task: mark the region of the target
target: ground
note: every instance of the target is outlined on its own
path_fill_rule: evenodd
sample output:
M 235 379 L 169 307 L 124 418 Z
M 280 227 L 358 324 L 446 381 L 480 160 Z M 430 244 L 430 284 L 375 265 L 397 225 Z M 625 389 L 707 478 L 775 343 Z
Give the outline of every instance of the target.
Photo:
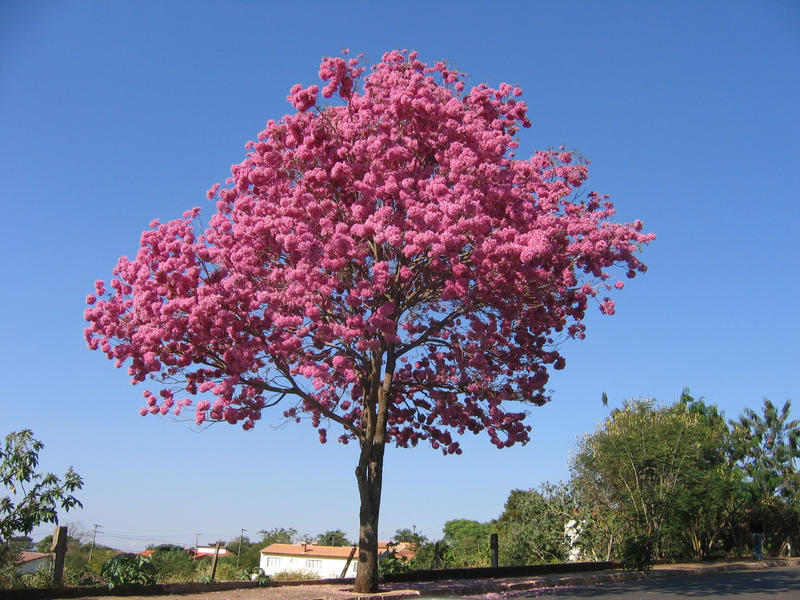
M 449 580 L 430 582 L 386 584 L 378 594 L 362 595 L 351 593 L 352 583 L 288 585 L 271 587 L 239 589 L 223 591 L 143 596 L 125 596 L 126 600 L 355 600 L 396 600 L 421 596 L 471 596 L 483 594 L 516 594 L 528 590 L 566 586 L 579 586 L 674 576 L 745 570 L 756 570 L 787 566 L 800 567 L 800 558 L 724 561 L 710 563 L 658 565 L 649 574 L 617 570 L 495 579 Z M 85 596 L 78 600 L 120 600 L 120 596 Z

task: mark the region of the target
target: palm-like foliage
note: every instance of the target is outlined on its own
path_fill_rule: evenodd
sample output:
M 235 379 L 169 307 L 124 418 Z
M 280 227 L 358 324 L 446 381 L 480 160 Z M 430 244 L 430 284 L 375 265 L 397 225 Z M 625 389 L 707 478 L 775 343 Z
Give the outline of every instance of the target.
M 743 469 L 750 502 L 750 520 L 754 528 L 763 529 L 773 550 L 777 550 L 776 545 L 797 536 L 797 526 L 800 521 L 800 472 L 798 468 L 800 461 L 800 421 L 796 419 L 790 420 L 790 402 L 786 402 L 781 409 L 765 398 L 761 415 L 751 409 L 746 409 L 738 421 L 732 422 L 734 439 L 732 450 L 734 458 Z

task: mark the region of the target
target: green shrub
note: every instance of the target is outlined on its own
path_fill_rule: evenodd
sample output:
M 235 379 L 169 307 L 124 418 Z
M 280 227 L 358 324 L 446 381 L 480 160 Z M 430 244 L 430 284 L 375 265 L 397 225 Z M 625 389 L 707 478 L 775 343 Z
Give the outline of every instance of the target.
M 197 564 L 185 549 L 175 546 L 165 546 L 156 547 L 150 559 L 157 572 L 158 581 L 162 583 L 172 583 L 194 581 Z
M 22 583 L 21 587 L 30 588 L 49 587 L 51 584 L 51 575 L 49 567 L 39 566 L 35 573 L 26 573 L 21 576 Z
M 271 578 L 276 581 L 314 580 L 319 579 L 319 575 L 317 572 L 310 570 L 288 570 L 279 572 L 272 575 Z
M 654 542 L 651 535 L 639 535 L 638 536 L 630 537 L 625 540 L 623 545 L 622 560 L 622 567 L 629 570 L 646 571 L 653 566 Z
M 10 564 L 6 564 L 0 563 L 0 589 L 13 589 L 23 587 L 23 583 L 22 576 L 16 572 L 16 565 L 12 563 Z
M 128 584 L 151 585 L 156 583 L 157 575 L 156 569 L 148 558 L 138 555 L 125 553 L 117 555 L 107 560 L 103 565 L 101 574 L 107 581 L 110 588 L 121 585 Z
M 87 586 L 95 586 L 104 585 L 98 574 L 87 567 L 79 568 L 75 568 L 65 565 L 62 580 L 63 584 L 68 587 Z
M 250 580 L 256 582 L 260 586 L 266 586 L 270 584 L 272 580 L 270 576 L 266 575 L 263 570 L 259 567 L 254 567 L 250 572 Z
M 242 581 L 249 580 L 248 570 L 235 565 L 235 557 L 232 559 L 219 559 L 217 565 L 214 581 Z M 196 569 L 196 579 L 200 581 L 210 581 L 212 566 L 212 561 L 206 561 Z
M 397 556 L 396 552 L 392 550 L 389 555 L 380 560 L 378 564 L 378 571 L 380 575 L 395 574 L 408 572 L 410 569 L 409 564 L 401 557 Z

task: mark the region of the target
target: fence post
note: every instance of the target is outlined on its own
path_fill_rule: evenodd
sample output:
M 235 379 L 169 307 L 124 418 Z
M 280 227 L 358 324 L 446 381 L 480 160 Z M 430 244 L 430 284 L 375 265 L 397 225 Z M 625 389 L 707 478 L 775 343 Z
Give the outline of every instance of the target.
M 491 565 L 494 569 L 498 567 L 498 534 L 493 532 L 490 536 L 491 560 Z
M 57 526 L 55 529 L 51 546 L 51 551 L 54 555 L 52 582 L 54 587 L 62 587 L 64 561 L 67 548 L 67 526 Z
M 210 580 L 213 582 L 215 580 L 215 576 L 217 567 L 217 563 L 221 544 L 219 541 L 216 544 L 214 557 L 212 563 L 212 567 Z

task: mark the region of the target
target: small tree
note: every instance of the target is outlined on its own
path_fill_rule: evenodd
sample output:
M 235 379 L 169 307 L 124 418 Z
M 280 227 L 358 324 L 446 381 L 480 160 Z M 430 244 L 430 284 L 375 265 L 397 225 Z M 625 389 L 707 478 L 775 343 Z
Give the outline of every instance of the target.
M 194 230 L 199 207 L 166 224 L 152 223 L 134 260 L 120 259 L 109 287 L 100 280 L 87 300 L 87 343 L 121 366 L 128 362 L 133 384 L 154 377 L 163 386 L 158 395 L 146 390 L 142 414 L 166 414 L 194 407 L 197 424 L 220 420 L 252 429 L 266 408 L 282 403 L 284 417 L 298 421 L 306 414 L 324 442 L 332 424 L 341 443 L 358 443 L 356 475 L 360 501 L 358 593 L 377 590 L 377 545 L 385 444 L 409 447 L 424 441 L 447 454 L 461 453 L 456 435 L 485 431 L 498 448 L 528 441 L 527 409 L 547 402 L 548 369 L 566 365 L 557 347 L 564 338 L 584 338 L 583 318 L 592 301 L 610 315 L 615 307 L 607 292 L 624 285 L 611 283 L 609 269 L 618 265 L 631 278 L 646 268 L 634 255 L 655 236 L 642 232 L 642 223 L 612 224 L 613 207 L 604 195 L 577 193 L 589 174 L 585 161 L 565 150 L 537 152 L 528 160 L 515 159 L 517 129 L 530 125 L 520 89 L 504 83 L 494 90 L 482 83 L 467 91 L 461 74 L 441 61 L 428 67 L 414 53 L 391 51 L 366 76 L 358 58 L 324 58 L 320 68 L 323 98 L 339 98 L 323 104 L 318 86 L 294 85 L 288 98 L 297 111 L 268 124 L 224 188 L 213 186 L 208 197 L 217 199 L 217 211 L 204 231 Z
M 346 533 L 340 530 L 330 530 L 316 536 L 316 540 L 320 545 L 333 546 L 348 546 L 352 544 L 347 538 Z
M 9 550 L 9 542 L 15 533 L 28 534 L 40 523 L 58 523 L 58 508 L 67 511 L 77 506 L 82 507 L 80 501 L 72 493 L 82 488 L 83 482 L 79 475 L 70 467 L 61 479 L 52 473 L 40 473 L 36 471 L 39 460 L 39 454 L 45 445 L 34 438 L 31 430 L 26 429 L 21 431 L 11 433 L 6 436 L 4 445 L 0 450 L 0 482 L 9 495 L 0 498 L 0 565 L 15 558 Z
M 415 528 L 411 529 L 405 528 L 401 528 L 396 531 L 391 541 L 396 544 L 404 542 L 413 544 L 415 548 L 419 548 L 429 542 L 428 538 L 424 535 L 417 532 Z
M 484 523 L 467 519 L 455 519 L 446 522 L 443 528 L 443 541 L 445 545 L 444 560 L 447 567 L 460 568 L 490 566 L 490 535 L 496 531 L 496 526 L 489 522 Z

